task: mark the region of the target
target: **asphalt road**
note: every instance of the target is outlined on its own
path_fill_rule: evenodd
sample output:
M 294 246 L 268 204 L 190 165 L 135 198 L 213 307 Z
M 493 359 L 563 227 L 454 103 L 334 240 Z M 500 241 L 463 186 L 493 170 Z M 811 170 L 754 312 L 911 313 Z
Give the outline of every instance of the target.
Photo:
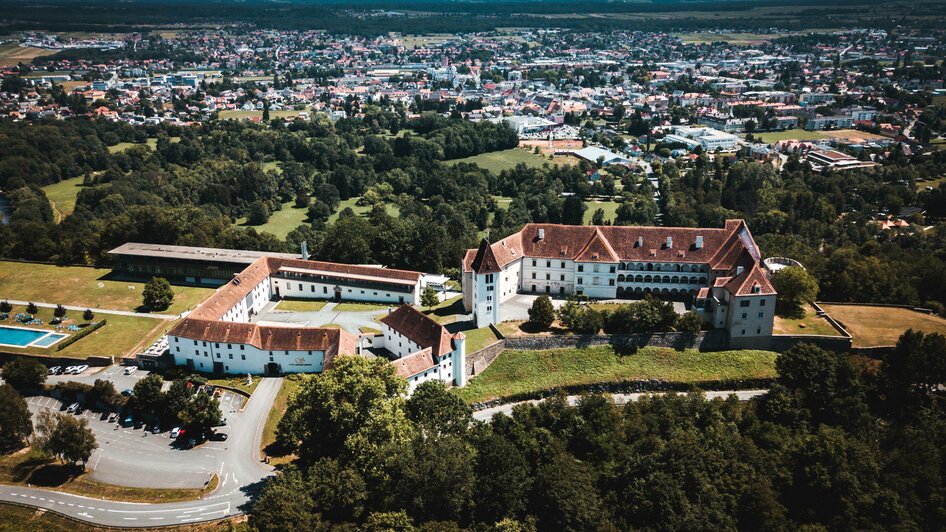
M 210 442 L 189 451 L 174 451 L 180 459 L 189 463 L 178 467 L 189 471 L 191 459 L 202 462 L 205 481 L 213 471 L 220 477 L 218 488 L 202 500 L 171 503 L 150 504 L 108 501 L 37 488 L 0 485 L 0 500 L 51 510 L 79 520 L 102 526 L 119 527 L 152 527 L 185 524 L 219 519 L 244 513 L 245 505 L 259 488 L 262 480 L 272 473 L 272 468 L 260 462 L 260 441 L 266 418 L 281 385 L 282 379 L 263 379 L 241 412 L 223 410 L 230 424 L 223 430 L 229 434 L 227 442 Z M 167 434 L 142 436 L 140 430 L 115 438 L 117 453 L 111 449 L 97 450 L 101 454 L 100 463 L 96 464 L 94 455 L 88 466 L 102 468 L 102 460 L 132 457 L 131 461 L 120 465 L 138 477 L 152 475 L 155 470 L 170 467 L 166 461 L 156 467 L 149 464 L 159 453 L 151 454 L 147 452 L 149 442 L 170 443 Z M 135 447 L 145 451 L 143 455 L 126 454 Z M 114 444 L 100 441 L 101 448 Z M 178 469 L 171 469 L 171 476 L 176 476 Z M 41 407 L 31 403 L 31 409 Z
M 474 412 L 473 417 L 478 420 L 485 421 L 489 421 L 497 414 L 501 414 L 510 415 L 514 407 L 521 404 L 537 404 L 543 400 L 531 400 L 505 404 Z M 710 391 L 704 392 L 707 399 L 721 398 L 724 399 L 732 395 L 736 395 L 739 400 L 746 401 L 754 397 L 765 394 L 769 390 L 742 390 L 740 391 Z M 619 405 L 629 402 L 637 400 L 644 396 L 653 395 L 662 395 L 668 392 L 651 392 L 647 393 L 613 394 L 611 396 L 614 402 Z M 581 396 L 574 395 L 566 397 L 569 405 L 575 405 L 579 401 Z

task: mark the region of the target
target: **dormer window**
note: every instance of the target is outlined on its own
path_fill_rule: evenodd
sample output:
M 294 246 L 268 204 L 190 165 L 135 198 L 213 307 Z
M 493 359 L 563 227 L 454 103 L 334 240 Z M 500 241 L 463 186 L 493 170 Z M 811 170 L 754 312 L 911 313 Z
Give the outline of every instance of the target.
M 757 283 L 753 285 L 751 291 L 752 293 L 756 294 L 761 292 L 761 285 Z

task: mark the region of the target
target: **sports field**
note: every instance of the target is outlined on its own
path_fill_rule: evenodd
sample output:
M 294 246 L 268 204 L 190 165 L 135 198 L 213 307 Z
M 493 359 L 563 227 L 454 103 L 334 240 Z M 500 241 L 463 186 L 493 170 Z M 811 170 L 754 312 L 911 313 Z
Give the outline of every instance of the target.
M 946 319 L 902 308 L 877 306 L 819 304 L 831 317 L 840 322 L 852 336 L 854 347 L 867 347 L 895 345 L 899 337 L 908 329 L 930 333 L 946 334 Z
M 765 143 L 769 144 L 778 142 L 784 140 L 792 140 L 805 141 L 820 140 L 830 137 L 823 132 L 815 131 L 809 131 L 801 129 L 789 129 L 789 130 L 774 132 L 754 133 L 753 137 L 760 140 Z

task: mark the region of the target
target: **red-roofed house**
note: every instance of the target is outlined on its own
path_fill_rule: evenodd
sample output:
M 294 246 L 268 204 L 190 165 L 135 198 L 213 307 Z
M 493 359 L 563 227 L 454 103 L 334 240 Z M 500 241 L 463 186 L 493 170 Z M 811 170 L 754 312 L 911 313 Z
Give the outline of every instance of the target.
M 409 305 L 402 305 L 381 319 L 382 333 L 380 337 L 375 337 L 373 347 L 384 347 L 398 358 L 392 362 L 399 376 L 405 378 L 408 382 L 410 394 L 422 381 L 437 380 L 459 386 L 465 385 L 465 335 L 461 332 L 452 335 L 445 327 Z
M 597 299 L 637 298 L 649 293 L 671 298 L 693 300 L 697 311 L 714 327 L 727 329 L 731 336 L 770 336 L 774 317 L 775 292 L 760 265 L 761 255 L 744 220 L 727 220 L 723 228 L 648 227 L 626 226 L 578 226 L 547 224 L 526 224 L 521 231 L 492 244 L 483 240 L 478 249 L 468 250 L 463 262 L 463 299 L 466 310 L 472 313 L 478 327 L 502 322 L 501 304 L 517 293 L 561 295 L 583 295 Z

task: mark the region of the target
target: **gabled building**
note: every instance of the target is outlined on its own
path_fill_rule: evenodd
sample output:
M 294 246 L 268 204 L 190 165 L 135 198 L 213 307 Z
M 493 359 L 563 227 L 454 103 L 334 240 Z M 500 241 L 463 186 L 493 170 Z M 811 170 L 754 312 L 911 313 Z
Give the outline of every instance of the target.
M 761 255 L 744 220 L 727 220 L 723 228 L 640 227 L 632 226 L 577 226 L 550 224 L 528 224 L 520 231 L 492 244 L 483 239 L 478 249 L 468 249 L 463 261 L 463 302 L 479 327 L 502 322 L 502 303 L 518 293 L 567 296 L 582 295 L 598 299 L 637 298 L 649 293 L 662 297 L 691 301 L 707 323 L 727 330 L 731 337 L 771 336 L 776 293 L 760 265 Z
M 402 305 L 381 319 L 382 335 L 375 338 L 374 347 L 383 347 L 392 353 L 397 358 L 392 361 L 398 375 L 407 380 L 410 394 L 420 383 L 430 380 L 438 380 L 452 385 L 465 386 L 465 335 L 461 332 L 452 334 L 442 325 L 409 305 Z

